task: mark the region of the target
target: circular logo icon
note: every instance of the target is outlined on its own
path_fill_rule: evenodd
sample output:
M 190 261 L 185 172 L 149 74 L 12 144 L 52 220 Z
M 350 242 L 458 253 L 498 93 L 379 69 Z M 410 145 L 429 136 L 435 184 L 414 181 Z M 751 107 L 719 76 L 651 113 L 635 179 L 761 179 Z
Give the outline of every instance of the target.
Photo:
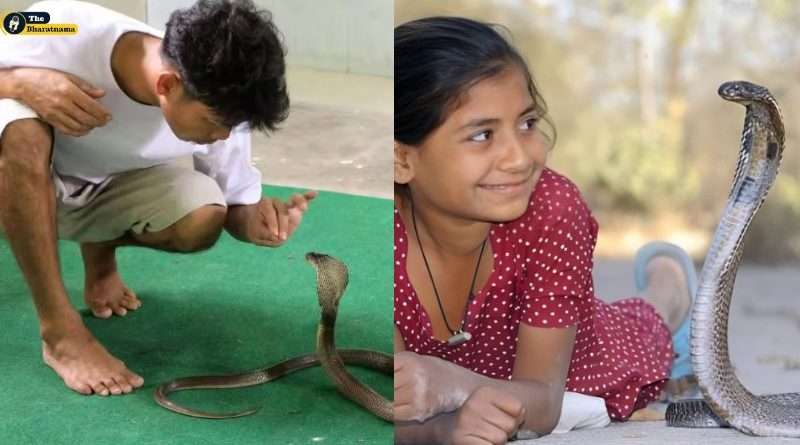
M 3 23 L 3 29 L 7 32 L 11 34 L 20 34 L 25 28 L 26 24 L 26 20 L 24 15 L 20 13 L 10 13 L 4 18 Z

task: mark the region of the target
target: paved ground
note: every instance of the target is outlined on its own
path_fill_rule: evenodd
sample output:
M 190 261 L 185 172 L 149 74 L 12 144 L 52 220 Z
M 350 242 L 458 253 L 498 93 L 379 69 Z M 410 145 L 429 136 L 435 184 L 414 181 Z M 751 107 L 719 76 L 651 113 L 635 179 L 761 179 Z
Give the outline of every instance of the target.
M 800 299 L 796 295 L 800 286 L 800 266 L 765 267 L 745 265 L 740 271 L 736 285 L 729 326 L 731 357 L 738 374 L 745 385 L 756 394 L 800 391 L 800 353 L 796 339 L 800 331 Z M 594 445 L 629 444 L 702 444 L 706 445 L 729 444 L 754 444 L 763 445 L 800 443 L 798 439 L 770 438 L 755 438 L 727 429 L 705 429 L 701 430 L 669 428 L 662 422 L 628 422 L 597 430 L 579 431 L 516 443 L 543 445 L 590 443 Z M 595 268 L 595 284 L 599 295 L 608 301 L 633 295 L 632 265 L 631 261 L 611 260 L 599 260 Z
M 287 74 L 292 106 L 290 116 L 279 131 L 270 136 L 255 134 L 253 138 L 253 159 L 257 167 L 262 171 L 264 182 L 269 184 L 304 187 L 391 199 L 393 186 L 392 158 L 393 122 L 393 79 L 379 77 L 347 75 L 299 68 L 293 68 Z
M 564 434 L 547 436 L 540 439 L 514 442 L 518 445 L 573 445 L 577 444 L 606 445 L 750 445 L 783 445 L 799 443 L 798 439 L 778 438 L 764 438 L 747 436 L 730 429 L 708 430 L 667 428 L 660 422 L 630 422 L 622 424 L 613 424 L 609 427 L 593 430 L 575 431 Z
M 292 107 L 288 118 L 274 134 L 253 133 L 252 158 L 254 164 L 262 173 L 262 179 L 265 184 L 331 191 L 389 199 L 393 198 L 392 144 L 393 138 L 393 80 L 389 78 L 336 73 L 295 67 L 286 71 Z M 177 161 L 182 165 L 191 166 L 191 157 Z
M 392 122 L 390 114 L 337 108 L 332 106 L 307 103 L 300 103 L 294 106 L 284 128 L 270 137 L 259 134 L 253 135 L 253 160 L 262 172 L 264 182 L 273 185 L 296 186 L 392 199 Z

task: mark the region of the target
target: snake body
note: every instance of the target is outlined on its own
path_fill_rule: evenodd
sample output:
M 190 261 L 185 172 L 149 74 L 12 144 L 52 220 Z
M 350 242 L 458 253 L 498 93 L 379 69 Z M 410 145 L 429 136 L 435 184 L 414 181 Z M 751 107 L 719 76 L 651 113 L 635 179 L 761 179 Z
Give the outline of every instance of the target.
M 347 349 L 337 350 L 335 346 L 335 325 L 339 303 L 348 283 L 348 271 L 344 263 L 328 255 L 310 252 L 306 256 L 306 260 L 316 269 L 317 293 L 321 311 L 321 317 L 317 331 L 317 352 L 290 358 L 273 365 L 241 374 L 218 376 L 200 376 L 180 378 L 161 384 L 155 389 L 154 398 L 159 405 L 169 410 L 189 416 L 212 419 L 224 419 L 245 416 L 255 413 L 259 408 L 249 408 L 240 412 L 228 413 L 214 413 L 196 410 L 179 405 L 168 398 L 170 394 L 177 391 L 199 389 L 224 389 L 248 387 L 263 384 L 277 379 L 295 371 L 315 366 L 321 365 L 341 393 L 382 419 L 393 422 L 392 403 L 359 381 L 348 372 L 344 365 L 348 364 L 371 368 L 388 375 L 393 372 L 393 359 L 390 355 L 375 351 L 359 349 Z
M 695 427 L 729 426 L 748 434 L 762 436 L 800 437 L 800 392 L 762 396 L 755 395 L 746 389 L 735 375 L 730 359 L 728 347 L 728 319 L 736 274 L 742 258 L 743 238 L 777 176 L 784 146 L 784 128 L 778 104 L 766 88 L 744 81 L 722 83 L 718 91 L 722 98 L 744 105 L 746 109 L 740 152 L 731 192 L 717 228 L 701 273 L 692 315 L 691 342 L 692 363 L 703 398 L 680 401 L 670 404 L 666 414 L 667 423 L 672 426 Z

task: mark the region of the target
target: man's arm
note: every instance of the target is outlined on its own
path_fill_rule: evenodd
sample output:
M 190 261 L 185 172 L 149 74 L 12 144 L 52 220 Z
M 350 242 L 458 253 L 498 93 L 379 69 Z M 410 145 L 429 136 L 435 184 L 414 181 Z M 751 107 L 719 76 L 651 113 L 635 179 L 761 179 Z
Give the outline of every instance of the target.
M 22 86 L 19 81 L 15 78 L 13 69 L 0 69 L 0 98 L 5 98 L 19 100 L 21 99 L 21 88 Z
M 234 205 L 228 207 L 224 228 L 229 234 L 238 240 L 244 242 L 248 242 L 248 230 L 247 223 L 250 218 L 248 213 L 253 210 L 249 210 L 247 205 Z
M 0 68 L 0 99 L 15 99 L 27 105 L 37 113 L 41 119 L 66 135 L 77 137 L 85 135 L 94 128 L 105 125 L 111 118 L 110 112 L 97 100 L 104 95 L 104 91 L 89 84 L 76 76 L 56 70 L 44 68 L 17 67 L 15 68 Z

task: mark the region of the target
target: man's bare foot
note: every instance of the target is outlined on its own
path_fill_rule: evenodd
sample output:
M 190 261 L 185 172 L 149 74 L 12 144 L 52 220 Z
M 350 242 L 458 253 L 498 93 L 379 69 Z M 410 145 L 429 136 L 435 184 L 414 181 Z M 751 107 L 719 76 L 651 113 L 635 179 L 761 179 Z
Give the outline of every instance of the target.
M 648 278 L 648 285 L 643 294 L 644 298 L 651 302 L 662 317 L 672 333 L 674 333 L 687 315 L 691 302 L 690 292 L 688 285 L 687 278 L 680 264 L 675 260 L 667 256 L 655 256 L 646 266 L 646 271 Z
M 97 394 L 103 396 L 129 393 L 143 384 L 142 377 L 128 370 L 123 362 L 112 356 L 86 329 L 81 326 L 70 334 L 55 341 L 43 340 L 42 345 L 44 362 L 54 370 L 62 379 L 66 386 L 82 394 Z
M 133 291 L 124 285 L 117 270 L 110 271 L 106 275 L 96 276 L 90 276 L 89 271 L 87 270 L 85 282 L 84 299 L 87 306 L 97 318 L 108 318 L 115 314 L 119 316 L 125 316 L 128 310 L 136 310 L 141 306 L 141 302 Z
M 87 306 L 97 318 L 108 318 L 115 314 L 119 316 L 125 316 L 129 310 L 136 310 L 141 306 L 141 302 L 133 291 L 124 285 L 118 272 L 115 255 L 115 248 L 112 241 L 111 243 L 81 243 L 81 250 L 84 262 L 85 275 L 84 299 Z

